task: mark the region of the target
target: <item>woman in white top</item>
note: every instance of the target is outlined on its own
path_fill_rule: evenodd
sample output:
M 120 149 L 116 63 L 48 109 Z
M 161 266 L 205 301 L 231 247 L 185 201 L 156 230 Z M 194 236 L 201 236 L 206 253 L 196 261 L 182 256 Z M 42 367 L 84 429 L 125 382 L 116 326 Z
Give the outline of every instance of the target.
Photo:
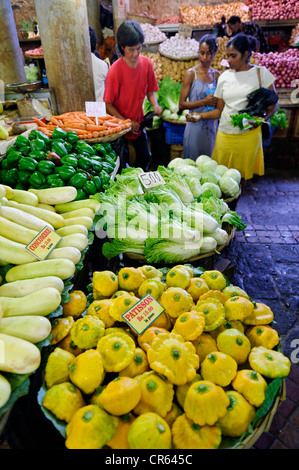
M 255 125 L 249 130 L 242 130 L 238 127 L 234 127 L 231 123 L 231 116 L 236 114 L 247 106 L 248 102 L 247 95 L 260 87 L 257 69 L 258 67 L 249 63 L 253 45 L 253 39 L 241 33 L 232 38 L 227 45 L 227 55 L 230 68 L 219 77 L 216 90 L 214 94 L 217 98 L 217 104 L 216 109 L 207 113 L 200 113 L 201 119 L 220 119 L 212 159 L 225 166 L 238 169 L 245 180 L 251 179 L 255 173 L 260 176 L 264 174 L 264 163 L 261 127 Z M 275 79 L 274 75 L 264 67 L 259 67 L 262 87 L 271 89 L 275 91 L 274 83 Z M 263 119 L 267 120 L 274 114 L 278 107 L 278 103 L 268 107 L 266 115 Z

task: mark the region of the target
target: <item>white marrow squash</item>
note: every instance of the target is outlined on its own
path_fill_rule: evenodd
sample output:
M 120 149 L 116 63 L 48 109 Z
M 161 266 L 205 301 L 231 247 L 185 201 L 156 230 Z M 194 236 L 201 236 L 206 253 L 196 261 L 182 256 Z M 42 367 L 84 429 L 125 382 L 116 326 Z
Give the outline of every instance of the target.
M 52 276 L 56 276 L 64 280 L 68 279 L 74 275 L 76 268 L 74 263 L 68 259 L 48 259 L 34 263 L 24 264 L 19 266 L 15 266 L 8 270 L 4 279 L 8 282 L 24 279 L 33 279 L 37 277 Z
M 41 356 L 40 351 L 37 346 L 28 341 L 19 338 L 4 334 L 0 333 L 0 340 L 4 346 L 5 354 L 3 363 L 0 363 L 0 370 L 2 371 L 19 374 L 28 374 L 33 372 L 39 367 L 41 360 Z
M 46 276 L 42 277 L 38 277 L 31 279 L 24 279 L 6 283 L 0 286 L 0 297 L 21 297 L 25 296 L 42 288 L 47 287 L 52 287 L 57 289 L 61 293 L 64 288 L 64 283 L 62 279 L 56 276 Z
M 9 335 L 17 337 L 33 343 L 37 343 L 46 339 L 49 335 L 51 331 L 51 323 L 46 317 L 35 315 L 26 315 L 22 316 L 10 317 L 0 319 L 0 333 Z
M 53 205 L 65 203 L 73 201 L 77 195 L 77 191 L 75 187 L 71 186 L 65 186 L 63 187 L 39 189 L 30 188 L 28 191 L 34 193 L 38 198 L 40 203 L 48 204 Z
M 51 313 L 60 305 L 61 299 L 61 295 L 59 291 L 52 287 L 45 287 L 22 297 L 0 297 L 0 303 L 3 313 L 3 318 L 12 316 L 33 315 L 47 316 Z

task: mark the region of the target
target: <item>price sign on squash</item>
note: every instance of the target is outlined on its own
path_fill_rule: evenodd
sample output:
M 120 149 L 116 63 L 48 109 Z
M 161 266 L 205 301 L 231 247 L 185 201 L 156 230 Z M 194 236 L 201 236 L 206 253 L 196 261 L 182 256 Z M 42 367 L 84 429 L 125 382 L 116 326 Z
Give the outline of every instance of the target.
M 62 237 L 54 231 L 47 226 L 45 226 L 34 238 L 25 248 L 33 255 L 40 260 L 46 259 L 47 257 L 57 245 L 60 241 Z
M 150 294 L 147 294 L 136 303 L 121 316 L 133 330 L 140 335 L 165 311 L 161 304 L 154 299 Z
M 159 172 L 157 171 L 153 171 L 151 172 L 139 173 L 138 176 L 144 188 L 149 189 L 153 187 L 157 186 L 161 184 L 165 184 L 165 182 L 163 178 Z

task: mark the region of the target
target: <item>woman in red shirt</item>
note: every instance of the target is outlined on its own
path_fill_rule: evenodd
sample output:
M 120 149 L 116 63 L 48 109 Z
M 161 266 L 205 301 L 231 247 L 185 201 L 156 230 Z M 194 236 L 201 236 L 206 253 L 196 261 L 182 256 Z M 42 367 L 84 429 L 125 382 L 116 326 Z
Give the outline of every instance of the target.
M 155 93 L 159 88 L 152 63 L 150 59 L 144 56 L 140 55 L 144 38 L 142 30 L 139 24 L 135 21 L 125 21 L 120 26 L 117 33 L 117 43 L 121 56 L 109 69 L 106 77 L 104 98 L 107 113 L 115 116 L 121 119 L 131 119 L 132 123 L 132 127 L 131 132 L 125 135 L 125 138 L 131 141 L 135 149 L 136 154 L 135 167 L 140 167 L 145 171 L 147 170 L 151 156 L 148 144 L 147 135 L 145 129 L 140 129 L 140 124 L 143 119 L 143 103 L 146 96 L 152 105 L 154 111 L 158 116 L 162 114 L 162 108 L 158 105 L 157 98 Z

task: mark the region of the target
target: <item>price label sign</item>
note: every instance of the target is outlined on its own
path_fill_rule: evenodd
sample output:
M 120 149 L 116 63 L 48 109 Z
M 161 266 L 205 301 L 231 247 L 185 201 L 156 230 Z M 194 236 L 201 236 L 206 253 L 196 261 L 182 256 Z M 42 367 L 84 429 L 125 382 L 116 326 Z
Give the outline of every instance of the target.
M 147 294 L 123 314 L 122 317 L 131 328 L 139 335 L 143 333 L 164 311 L 164 309 L 161 304 L 154 299 L 150 294 Z
M 178 28 L 178 32 L 179 36 L 181 36 L 185 38 L 191 37 L 192 36 L 192 32 L 193 30 L 191 25 L 185 24 L 180 24 Z
M 57 245 L 60 241 L 62 237 L 54 231 L 47 226 L 45 226 L 33 239 L 25 248 L 33 255 L 40 260 L 45 260 L 47 257 Z
M 85 102 L 85 105 L 86 115 L 90 117 L 95 117 L 96 121 L 97 126 L 98 124 L 98 118 L 104 116 L 106 116 L 106 103 L 104 102 Z
M 162 176 L 161 175 L 158 171 L 153 171 L 151 172 L 139 173 L 138 175 L 139 179 L 144 187 L 144 188 L 149 189 L 153 187 L 157 186 L 161 184 L 165 184 L 165 182 Z

